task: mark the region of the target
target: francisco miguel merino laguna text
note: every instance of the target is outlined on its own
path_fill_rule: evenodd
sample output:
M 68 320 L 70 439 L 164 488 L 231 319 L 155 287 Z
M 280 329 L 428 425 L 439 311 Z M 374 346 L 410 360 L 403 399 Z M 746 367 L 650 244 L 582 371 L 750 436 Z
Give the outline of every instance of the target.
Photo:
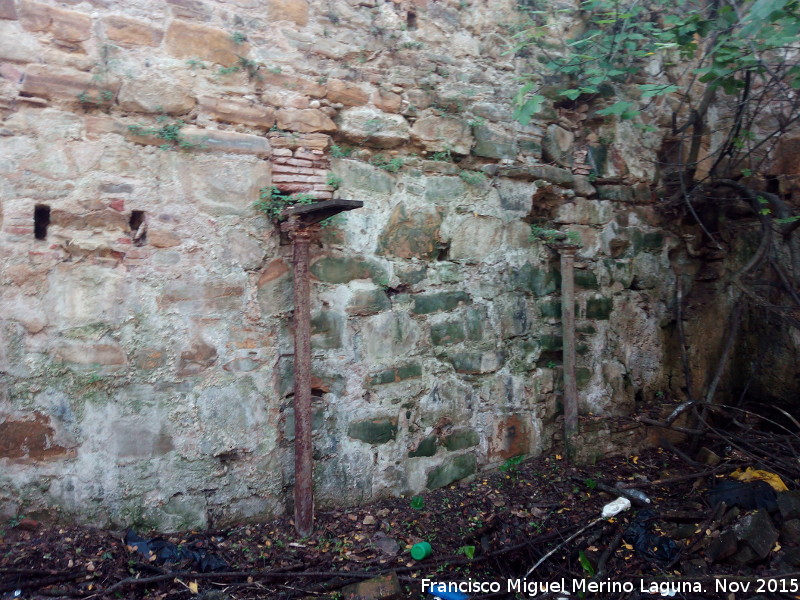
M 635 591 L 659 594 L 673 594 L 677 592 L 704 593 L 704 588 L 700 582 L 682 581 L 675 580 L 652 582 L 640 581 L 636 582 L 626 581 L 592 581 L 583 579 L 544 581 L 532 581 L 525 579 L 509 579 L 504 586 L 498 581 L 477 581 L 471 580 L 459 582 L 435 582 L 429 579 L 422 579 L 422 593 L 451 592 L 484 594 L 502 592 L 504 587 L 507 593 L 522 593 L 533 596 L 543 593 L 569 592 L 574 593 L 630 593 Z

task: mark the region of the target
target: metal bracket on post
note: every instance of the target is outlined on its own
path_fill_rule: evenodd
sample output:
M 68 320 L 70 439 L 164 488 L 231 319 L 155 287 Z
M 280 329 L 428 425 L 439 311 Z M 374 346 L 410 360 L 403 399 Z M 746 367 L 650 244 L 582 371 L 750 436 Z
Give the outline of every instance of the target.
M 307 537 L 313 532 L 314 512 L 313 487 L 313 464 L 311 390 L 310 302 L 309 261 L 309 247 L 312 239 L 319 230 L 319 222 L 340 212 L 362 207 L 362 201 L 336 199 L 305 205 L 296 206 L 285 209 L 280 216 L 280 227 L 282 232 L 287 234 L 293 246 L 294 302 L 294 332 L 295 354 L 294 377 L 295 455 L 295 483 L 294 488 L 295 528 L 299 536 Z

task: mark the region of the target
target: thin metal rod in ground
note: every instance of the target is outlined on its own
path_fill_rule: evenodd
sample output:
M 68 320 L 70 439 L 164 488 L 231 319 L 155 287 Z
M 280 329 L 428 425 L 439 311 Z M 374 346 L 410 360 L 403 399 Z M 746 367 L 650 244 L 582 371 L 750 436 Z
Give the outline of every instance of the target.
M 605 517 L 598 517 L 569 537 L 546 554 L 535 564 L 527 571 L 524 577 L 528 577 L 536 569 L 552 555 L 582 533 L 600 522 Z

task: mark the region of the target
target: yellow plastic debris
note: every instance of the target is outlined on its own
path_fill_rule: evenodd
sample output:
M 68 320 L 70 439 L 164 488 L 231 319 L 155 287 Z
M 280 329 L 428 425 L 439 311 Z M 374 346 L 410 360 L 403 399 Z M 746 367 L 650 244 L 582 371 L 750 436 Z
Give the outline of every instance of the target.
M 788 491 L 787 487 L 782 480 L 779 475 L 768 471 L 755 469 L 748 467 L 743 473 L 741 469 L 737 469 L 730 474 L 731 477 L 743 482 L 757 480 L 761 480 L 767 482 L 776 492 Z

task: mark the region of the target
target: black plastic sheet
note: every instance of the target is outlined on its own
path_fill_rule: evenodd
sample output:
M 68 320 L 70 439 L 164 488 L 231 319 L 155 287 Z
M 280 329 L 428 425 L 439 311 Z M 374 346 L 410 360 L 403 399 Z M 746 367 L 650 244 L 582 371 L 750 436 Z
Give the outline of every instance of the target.
M 728 507 L 737 506 L 746 510 L 761 508 L 771 512 L 777 509 L 777 494 L 770 484 L 764 481 L 757 480 L 745 482 L 737 481 L 724 481 L 719 483 L 708 492 L 708 499 L 712 507 L 724 502 Z
M 154 562 L 158 565 L 169 563 L 179 563 L 185 561 L 191 561 L 200 572 L 209 572 L 228 569 L 229 565 L 221 558 L 201 546 L 201 542 L 193 542 L 179 546 L 158 537 L 147 540 L 142 538 L 132 530 L 128 530 L 125 539 L 126 544 L 133 548 L 149 560 L 151 555 L 155 556 Z
M 645 509 L 640 511 L 623 534 L 625 541 L 633 545 L 636 552 L 647 560 L 666 564 L 677 558 L 678 548 L 674 541 L 666 537 L 651 532 L 652 522 L 657 517 L 651 509 Z

